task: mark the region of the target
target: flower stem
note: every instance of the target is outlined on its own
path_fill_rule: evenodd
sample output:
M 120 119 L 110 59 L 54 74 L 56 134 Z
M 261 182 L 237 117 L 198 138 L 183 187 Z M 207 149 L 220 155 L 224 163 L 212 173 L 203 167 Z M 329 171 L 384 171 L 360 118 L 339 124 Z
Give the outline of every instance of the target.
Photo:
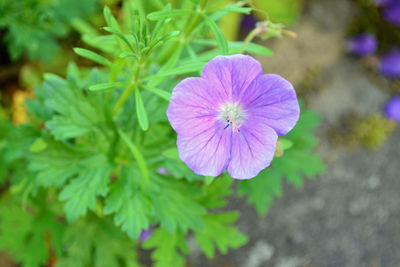
M 258 28 L 254 28 L 247 36 L 243 42 L 242 46 L 239 51 L 238 53 L 242 54 L 245 50 L 250 42 L 260 33 L 260 29 Z

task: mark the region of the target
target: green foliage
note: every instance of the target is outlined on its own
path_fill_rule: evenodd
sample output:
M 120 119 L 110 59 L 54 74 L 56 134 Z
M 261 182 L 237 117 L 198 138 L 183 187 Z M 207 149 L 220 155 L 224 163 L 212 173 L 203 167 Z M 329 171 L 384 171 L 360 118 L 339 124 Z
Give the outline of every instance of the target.
M 0 249 L 6 249 L 13 257 L 17 261 L 28 267 L 41 266 L 46 264 L 52 256 L 51 253 L 59 257 L 62 253 L 62 244 L 61 240 L 64 230 L 64 226 L 58 221 L 53 213 L 45 207 L 44 202 L 40 205 L 28 206 L 25 211 L 19 204 L 8 201 L 0 207 Z
M 135 248 L 134 244 L 107 220 L 99 218 L 89 218 L 85 221 L 81 220 L 69 225 L 63 238 L 63 243 L 67 249 L 56 263 L 55 267 L 71 267 L 82 266 L 105 267 L 118 267 L 122 266 L 133 267 L 139 267 L 140 265 L 136 257 Z
M 314 128 L 319 124 L 320 117 L 308 109 L 302 109 L 299 121 L 293 130 L 289 134 L 285 136 L 285 142 L 290 141 L 293 145 L 284 151 L 283 156 L 274 158 L 270 167 L 264 170 L 256 177 L 250 180 L 241 182 L 238 186 L 238 191 L 239 195 L 247 195 L 248 204 L 252 204 L 260 215 L 265 215 L 275 196 L 280 196 L 282 193 L 281 186 L 283 178 L 286 178 L 288 182 L 298 186 L 302 185 L 303 181 L 303 177 L 312 178 L 324 171 L 325 167 L 319 156 L 312 152 L 318 142 L 312 132 Z
M 11 59 L 15 60 L 21 57 L 23 53 L 26 53 L 30 60 L 38 59 L 46 62 L 50 62 L 55 54 L 60 48 L 57 39 L 64 37 L 71 31 L 71 22 L 73 19 L 86 18 L 95 12 L 98 7 L 98 0 L 88 0 L 86 1 L 72 0 L 48 1 L 44 0 L 22 0 L 16 1 L 0 0 L 0 29 L 5 29 L 6 33 L 3 41 L 7 44 L 8 49 Z
M 172 266 L 181 267 L 185 266 L 185 260 L 182 254 L 188 254 L 188 248 L 184 238 L 184 235 L 179 232 L 172 234 L 161 228 L 157 228 L 159 229 L 155 230 L 153 236 L 142 245 L 146 249 L 154 249 L 152 256 L 153 260 L 155 260 L 155 264 L 154 267 L 168 267 Z
M 237 212 L 226 212 L 228 213 L 214 214 L 210 214 L 206 215 L 204 219 L 205 223 L 204 230 L 196 232 L 196 240 L 199 244 L 207 257 L 209 258 L 213 258 L 215 254 L 215 247 L 223 254 L 227 254 L 228 248 L 237 248 L 245 244 L 249 239 L 241 233 L 235 228 L 228 225 L 235 222 L 239 215 Z
M 94 0 L 78 4 L 82 11 L 74 9 L 76 1 L 56 1 L 24 0 L 15 4 L 0 1 L 0 13 L 7 9 L 1 9 L 2 5 L 32 5 L 28 13 L 36 14 L 38 7 L 57 13 L 47 25 L 55 32 L 45 31 L 47 38 L 60 37 L 69 31 L 69 20 L 73 19 L 74 28 L 81 33 L 83 42 L 73 51 L 91 67 L 79 67 L 72 62 L 67 68 L 66 78 L 52 74 L 45 74 L 43 83 L 35 91 L 35 98 L 27 100 L 30 122 L 20 126 L 13 126 L 4 118 L 0 118 L 0 184 L 6 184 L 0 205 L 0 248 L 8 251 L 19 262 L 28 266 L 54 265 L 59 267 L 78 266 L 139 266 L 135 253 L 141 232 L 152 227 L 155 234 L 142 245 L 151 251 L 155 266 L 185 266 L 185 254 L 190 253 L 185 239 L 191 231 L 207 257 L 244 245 L 248 240 L 234 225 L 240 213 L 234 212 L 221 212 L 232 192 L 232 179 L 225 174 L 215 178 L 196 175 L 179 159 L 176 147 L 176 136 L 168 122 L 166 112 L 172 89 L 184 76 L 198 76 L 206 62 L 216 55 L 237 53 L 243 50 L 264 55 L 273 54 L 267 47 L 246 42 L 228 42 L 217 25 L 222 17 L 231 13 L 248 13 L 251 9 L 241 1 L 221 6 L 216 2 L 184 0 L 166 4 L 162 1 L 122 1 L 122 6 L 105 7 L 103 11 L 106 26 L 101 29 L 85 21 L 86 5 Z M 241 181 L 238 186 L 239 192 L 248 195 L 248 201 L 263 213 L 275 195 L 279 194 L 282 177 L 297 185 L 301 184 L 303 176 L 313 176 L 324 169 L 320 159 L 310 152 L 317 143 L 311 132 L 318 121 L 313 113 L 305 111 L 296 127 L 281 143 L 283 156 L 275 159 L 271 167 L 250 181 Z M 31 27 L 44 27 L 32 15 Z M 52 26 L 60 16 L 64 18 L 58 27 Z M 36 51 L 31 57 L 41 57 L 42 51 Z

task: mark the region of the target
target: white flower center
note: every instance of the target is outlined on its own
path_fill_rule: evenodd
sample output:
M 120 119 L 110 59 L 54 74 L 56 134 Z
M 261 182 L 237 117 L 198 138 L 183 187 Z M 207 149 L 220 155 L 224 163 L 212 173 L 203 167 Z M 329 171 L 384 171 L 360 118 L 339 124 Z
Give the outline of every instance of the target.
M 245 115 L 244 111 L 241 106 L 237 103 L 226 103 L 220 106 L 220 119 L 224 121 L 226 124 L 225 129 L 229 127 L 230 126 L 232 126 L 232 130 L 236 131 L 234 132 L 240 132 L 239 128 L 240 128 L 246 116 Z

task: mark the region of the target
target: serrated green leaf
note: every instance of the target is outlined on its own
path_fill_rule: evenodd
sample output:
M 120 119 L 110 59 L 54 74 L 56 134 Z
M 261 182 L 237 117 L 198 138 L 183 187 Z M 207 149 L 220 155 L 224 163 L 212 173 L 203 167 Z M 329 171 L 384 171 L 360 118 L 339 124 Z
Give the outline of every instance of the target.
M 83 173 L 76 178 L 60 192 L 59 199 L 66 202 L 64 209 L 66 213 L 68 221 L 73 221 L 82 216 L 86 215 L 88 209 L 94 210 L 95 206 L 96 196 L 105 196 L 108 191 L 108 184 L 110 179 L 110 175 L 113 168 L 107 165 L 93 170 L 89 170 Z
M 103 165 L 106 161 L 106 157 L 94 150 L 84 149 L 75 149 L 63 143 L 48 139 L 44 139 L 47 144 L 47 148 L 39 153 L 36 153 L 30 156 L 29 170 L 37 173 L 35 181 L 40 186 L 48 187 L 53 185 L 57 187 L 61 186 L 70 178 L 80 173 L 81 171 L 97 167 L 99 163 Z
M 172 190 L 168 188 L 164 188 L 154 196 L 152 199 L 155 210 L 155 215 L 160 221 L 161 227 L 174 234 L 178 229 L 185 233 L 188 229 L 197 230 L 203 227 L 202 215 L 206 212 L 204 208 L 185 194 L 179 193 L 183 191 Z M 181 188 L 181 190 L 187 190 L 190 188 Z
M 281 182 L 282 176 L 278 172 L 271 168 L 269 168 L 264 170 L 256 177 L 249 180 L 241 181 L 238 185 L 238 193 L 240 196 L 247 195 L 247 202 L 253 205 L 260 216 L 262 216 L 266 214 L 269 206 L 272 202 L 275 196 L 279 196 L 282 194 L 281 189 Z
M 63 245 L 63 255 L 57 259 L 56 267 L 73 267 L 82 266 L 105 267 L 119 267 L 123 266 L 130 267 L 137 267 L 141 266 L 136 255 L 136 249 L 133 242 L 126 237 L 120 230 L 113 226 L 111 220 L 101 219 L 93 219 L 89 218 L 85 220 L 81 220 L 69 225 L 64 236 Z
M 225 198 L 231 195 L 232 191 L 231 186 L 234 180 L 227 175 L 223 175 L 219 177 L 212 177 L 213 179 L 211 183 L 204 186 L 204 195 L 198 200 L 200 204 L 209 209 L 213 209 L 223 207 L 225 206 L 227 202 Z
M 177 9 L 173 10 L 166 10 L 153 12 L 147 15 L 147 18 L 150 20 L 161 20 L 173 17 L 177 17 L 182 16 L 193 14 L 194 12 L 193 10 Z
M 81 48 L 74 48 L 74 52 L 79 55 L 83 57 L 91 60 L 95 62 L 106 66 L 110 68 L 112 68 L 112 64 L 109 60 L 102 56 L 89 50 Z
M 207 23 L 211 29 L 216 39 L 216 41 L 223 54 L 225 55 L 229 53 L 228 44 L 228 43 L 222 32 L 214 21 L 209 18 L 210 17 L 204 16 L 205 19 Z
M 204 229 L 195 233 L 197 243 L 200 245 L 203 251 L 208 258 L 213 258 L 215 254 L 215 250 L 218 249 L 222 254 L 226 254 L 229 248 L 233 248 L 235 249 L 247 243 L 248 239 L 246 236 L 239 232 L 236 228 L 228 225 L 234 223 L 237 219 L 240 213 L 234 212 L 226 212 L 228 213 L 214 214 L 209 214 L 204 217 Z
M 139 123 L 140 127 L 145 131 L 148 130 L 149 124 L 148 120 L 147 115 L 140 92 L 139 88 L 136 88 L 135 91 L 135 98 L 136 110 Z
M 135 175 L 129 171 L 129 168 L 124 168 L 121 175 L 120 179 L 112 186 L 110 194 L 106 201 L 105 209 L 104 210 L 105 214 L 110 214 L 115 213 L 114 217 L 114 221 L 117 226 L 120 226 L 123 231 L 127 232 L 128 236 L 133 239 L 137 239 L 139 236 L 142 230 L 148 229 L 150 225 L 149 216 L 152 215 L 152 206 L 150 201 L 144 194 L 137 185 L 134 184 L 132 175 Z
M 165 230 L 161 228 L 157 228 L 154 232 L 152 237 L 151 237 L 142 245 L 146 249 L 154 249 L 152 255 L 152 259 L 156 261 L 154 267 L 172 267 L 170 266 L 179 267 L 185 267 L 185 259 L 180 252 L 187 253 L 188 250 L 184 236 L 180 232 L 172 234 Z

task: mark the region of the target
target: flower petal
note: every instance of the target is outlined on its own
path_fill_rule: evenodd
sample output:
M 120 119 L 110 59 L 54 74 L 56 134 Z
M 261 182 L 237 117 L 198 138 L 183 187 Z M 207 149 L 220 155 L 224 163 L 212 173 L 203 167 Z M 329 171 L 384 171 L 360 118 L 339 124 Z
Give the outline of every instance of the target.
M 201 78 L 187 78 L 181 82 L 174 88 L 167 111 L 168 119 L 174 129 L 179 135 L 186 136 L 192 136 L 212 126 L 217 119 L 218 113 L 217 109 L 220 105 L 221 101 L 220 97 L 208 82 Z
M 232 177 L 236 179 L 249 179 L 255 177 L 260 171 L 269 166 L 274 156 L 278 137 L 276 133 L 273 129 L 261 122 L 256 120 L 249 120 L 246 124 L 241 127 L 239 132 L 232 133 L 232 141 L 231 158 L 227 170 Z
M 225 131 L 223 127 L 220 126 L 221 122 L 217 121 L 213 126 L 206 129 L 194 136 L 183 136 L 178 133 L 177 144 L 180 159 L 186 163 L 189 168 L 193 170 L 197 174 L 207 176 L 218 176 L 226 168 L 230 155 L 232 131 Z
M 296 124 L 299 117 L 300 110 L 295 91 L 291 83 L 280 76 L 275 74 L 267 74 L 258 77 L 249 87 L 240 101 L 244 107 L 249 117 L 254 117 L 273 128 L 279 135 L 286 135 Z
M 228 56 L 216 56 L 205 65 L 202 71 L 201 77 L 211 82 L 215 87 L 214 89 L 219 91 L 222 97 L 227 100 L 237 101 L 245 90 L 256 77 L 262 74 L 262 68 L 260 63 L 256 60 L 249 56 L 243 55 L 232 55 Z

